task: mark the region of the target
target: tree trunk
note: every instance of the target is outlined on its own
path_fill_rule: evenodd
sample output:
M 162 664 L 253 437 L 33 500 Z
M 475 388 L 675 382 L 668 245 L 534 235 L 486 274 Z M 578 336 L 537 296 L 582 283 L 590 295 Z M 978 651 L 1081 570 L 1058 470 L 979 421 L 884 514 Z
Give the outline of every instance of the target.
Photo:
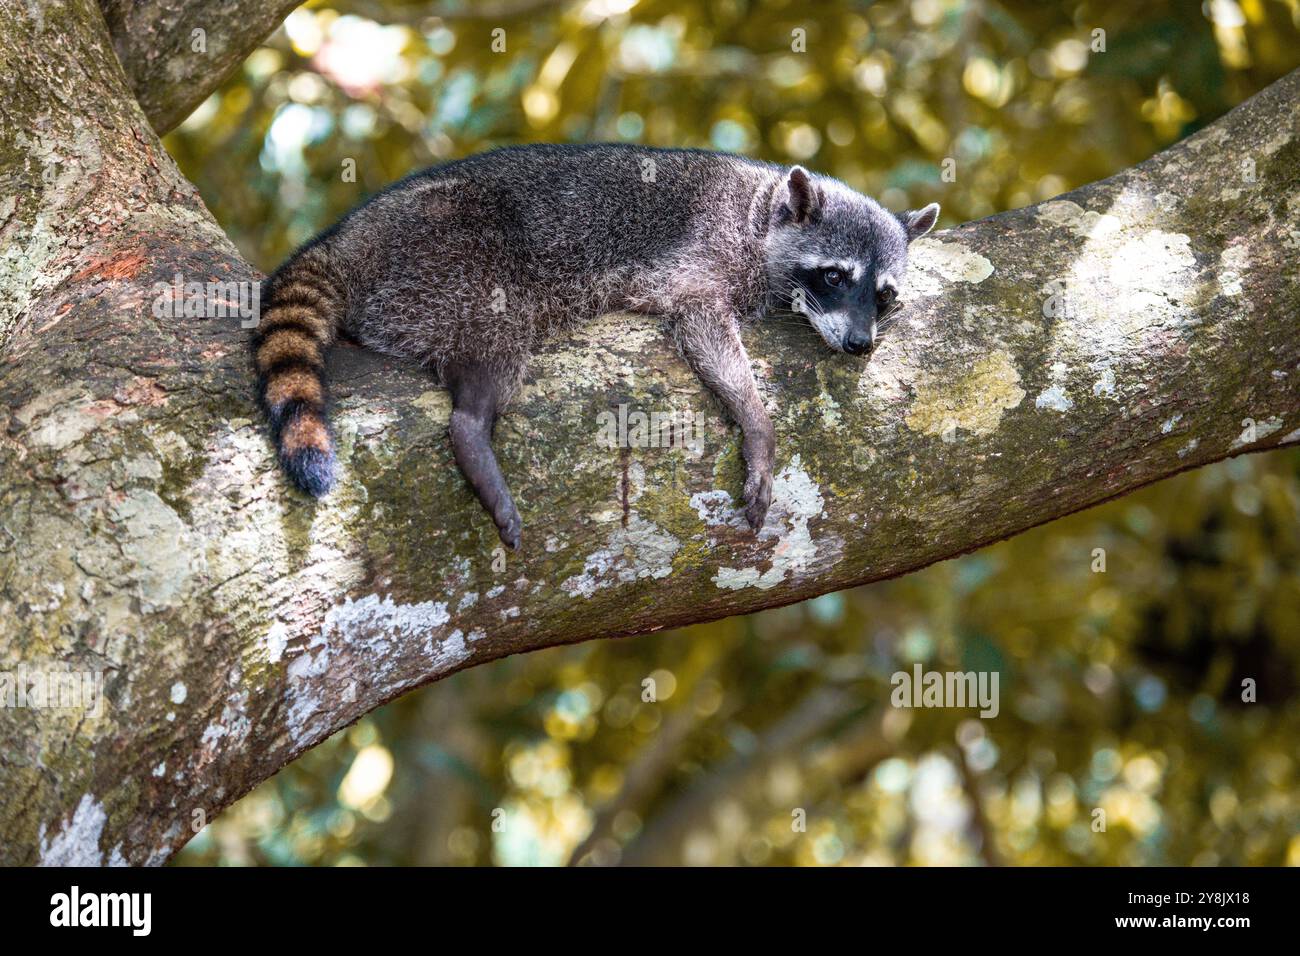
M 778 435 L 778 476 L 768 525 L 754 538 L 735 507 L 742 477 L 736 434 L 649 318 L 611 318 L 544 349 L 519 400 L 497 429 L 496 447 L 525 519 L 523 550 L 508 555 L 453 465 L 445 434 L 450 403 L 422 370 L 346 347 L 330 360 L 343 482 L 318 505 L 285 488 L 254 401 L 246 340 L 239 318 L 168 317 L 172 283 L 256 280 L 162 149 L 114 54 L 106 24 L 91 0 L 45 8 L 41 22 L 18 0 L 0 1 L 0 235 L 0 669 L 36 682 L 65 671 L 102 682 L 102 707 L 5 706 L 0 712 L 0 863 L 161 863 L 225 806 L 339 728 L 414 687 L 509 654 L 597 637 L 634 634 L 766 608 L 912 571 L 1200 464 L 1299 441 L 1300 168 L 1295 116 L 1300 73 L 1289 76 L 1204 131 L 1132 170 L 1051 201 L 949 230 L 915 244 L 904 316 L 869 363 L 827 352 L 811 331 L 789 323 L 762 323 L 745 335 Z M 607 441 L 602 412 L 678 412 L 674 447 Z

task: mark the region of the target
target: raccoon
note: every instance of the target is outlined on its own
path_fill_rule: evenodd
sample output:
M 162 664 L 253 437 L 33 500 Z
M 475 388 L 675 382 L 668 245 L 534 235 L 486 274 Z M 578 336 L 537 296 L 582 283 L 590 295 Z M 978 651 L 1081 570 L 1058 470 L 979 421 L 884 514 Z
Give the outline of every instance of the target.
M 781 312 L 803 315 L 830 348 L 853 356 L 867 356 L 897 309 L 909 242 L 931 230 L 940 211 L 937 204 L 895 215 L 833 178 L 724 153 L 611 144 L 578 146 L 536 145 L 503 148 L 417 172 L 378 194 L 295 252 L 263 285 L 261 318 L 251 340 L 259 393 L 281 462 L 292 482 L 309 495 L 323 497 L 335 483 L 335 450 L 326 412 L 325 357 L 340 335 L 379 352 L 421 363 L 451 392 L 450 442 L 457 464 L 509 547 L 520 546 L 521 519 L 491 446 L 494 424 L 520 385 L 535 345 L 564 328 L 615 311 L 662 316 L 686 361 L 740 426 L 746 473 L 743 492 L 746 519 L 754 532 L 762 527 L 771 500 L 775 439 L 738 332 L 742 322 Z

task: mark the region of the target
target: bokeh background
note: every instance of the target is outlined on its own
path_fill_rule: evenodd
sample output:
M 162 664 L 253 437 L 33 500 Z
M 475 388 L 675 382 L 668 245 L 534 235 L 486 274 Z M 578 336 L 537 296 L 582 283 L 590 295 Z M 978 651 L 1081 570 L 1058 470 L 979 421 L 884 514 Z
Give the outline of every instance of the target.
M 773 611 L 657 635 L 555 649 L 479 667 L 398 700 L 319 746 L 225 812 L 177 857 L 182 864 L 1300 864 L 1300 452 L 1246 457 L 1174 478 L 1133 495 L 907 577 Z M 874 3 L 741 0 L 440 0 L 307 2 L 166 143 L 246 256 L 264 270 L 372 192 L 422 166 L 511 142 L 611 140 L 732 150 L 831 173 L 897 209 L 941 201 L 946 225 L 1045 199 L 1144 160 L 1300 65 L 1300 0 L 1095 0 L 886 0 Z M 894 710 L 889 676 L 917 662 L 932 670 L 998 669 L 1002 713 L 982 721 L 970 710 Z M 1242 702 L 1242 679 L 1257 681 L 1257 701 Z M 658 700 L 642 701 L 645 679 L 654 678 Z

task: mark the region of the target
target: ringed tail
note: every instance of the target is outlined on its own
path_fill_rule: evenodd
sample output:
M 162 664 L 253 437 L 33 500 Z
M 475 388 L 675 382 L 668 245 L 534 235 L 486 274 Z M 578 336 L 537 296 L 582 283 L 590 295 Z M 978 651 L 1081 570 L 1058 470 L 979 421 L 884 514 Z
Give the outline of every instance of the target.
M 315 249 L 308 248 L 278 269 L 263 283 L 260 321 L 252 336 L 253 359 L 258 383 L 258 396 L 267 416 L 281 466 L 296 486 L 316 499 L 324 495 L 334 486 L 336 461 L 334 441 L 326 413 L 325 357 L 335 338 L 346 307 L 344 288 Z

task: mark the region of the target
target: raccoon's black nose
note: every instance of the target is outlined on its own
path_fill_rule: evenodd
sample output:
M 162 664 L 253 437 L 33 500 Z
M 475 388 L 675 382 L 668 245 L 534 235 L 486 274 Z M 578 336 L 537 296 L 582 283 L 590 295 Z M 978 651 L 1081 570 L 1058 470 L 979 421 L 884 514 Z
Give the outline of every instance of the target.
M 843 344 L 844 351 L 853 355 L 860 355 L 869 354 L 874 344 L 870 334 L 865 332 L 850 331 L 845 337 Z

